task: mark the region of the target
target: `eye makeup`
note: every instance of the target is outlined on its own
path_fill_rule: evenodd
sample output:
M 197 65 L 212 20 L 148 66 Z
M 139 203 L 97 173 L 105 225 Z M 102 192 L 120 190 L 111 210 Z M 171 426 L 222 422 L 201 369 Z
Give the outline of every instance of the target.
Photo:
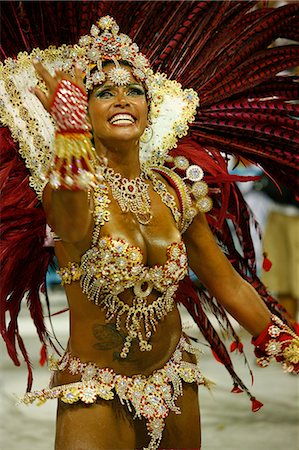
M 96 98 L 109 98 L 113 96 L 117 93 L 119 88 L 113 85 L 105 84 L 96 89 L 94 94 Z M 123 87 L 125 94 L 130 96 L 132 95 L 134 96 L 145 95 L 145 90 L 142 85 L 141 85 L 137 83 L 133 83 Z

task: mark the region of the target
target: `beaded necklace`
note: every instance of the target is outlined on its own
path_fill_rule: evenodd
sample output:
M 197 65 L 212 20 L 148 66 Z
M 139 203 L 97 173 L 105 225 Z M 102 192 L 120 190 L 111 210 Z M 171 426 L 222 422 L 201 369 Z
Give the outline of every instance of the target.
M 151 221 L 152 217 L 151 210 L 150 211 L 151 203 L 149 193 L 148 194 L 149 185 L 145 182 L 146 176 L 145 172 L 142 170 L 140 176 L 131 180 L 121 176 L 119 173 L 115 173 L 113 169 L 108 167 L 104 169 L 104 178 L 108 183 L 111 189 L 112 194 L 118 203 L 123 212 L 132 212 L 136 217 L 139 223 L 146 225 Z

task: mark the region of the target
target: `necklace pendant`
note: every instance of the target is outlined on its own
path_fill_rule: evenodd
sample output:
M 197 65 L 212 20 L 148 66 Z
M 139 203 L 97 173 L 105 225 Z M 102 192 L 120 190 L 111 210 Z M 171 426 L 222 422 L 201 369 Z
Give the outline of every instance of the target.
M 148 190 L 149 190 L 149 186 L 145 181 L 146 175 L 142 170 L 140 177 L 130 180 L 126 178 L 122 178 L 120 174 L 114 172 L 112 168 L 107 168 L 104 173 L 104 178 L 110 186 L 113 198 L 118 202 L 120 209 L 124 212 L 130 212 L 134 214 L 138 222 L 143 225 L 147 225 L 152 220 L 151 206 L 151 202 Z
M 141 299 L 145 298 L 149 296 L 153 289 L 153 284 L 152 282 L 145 279 L 141 279 L 140 281 L 135 284 L 133 290 L 134 290 L 134 294 L 140 299 L 141 297 Z

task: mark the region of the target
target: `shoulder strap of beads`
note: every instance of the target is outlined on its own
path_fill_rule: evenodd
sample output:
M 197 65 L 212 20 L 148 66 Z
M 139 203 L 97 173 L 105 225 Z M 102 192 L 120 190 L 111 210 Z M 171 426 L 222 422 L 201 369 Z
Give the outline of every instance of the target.
M 180 232 L 183 234 L 187 229 L 196 215 L 200 212 L 206 213 L 212 209 L 212 200 L 208 195 L 208 187 L 207 182 L 203 181 L 204 173 L 200 166 L 193 164 L 190 165 L 189 160 L 184 156 L 178 156 L 173 157 L 169 155 L 164 166 L 159 167 L 155 167 L 154 170 L 166 178 L 175 190 L 178 196 L 181 208 Z
M 107 222 L 108 222 L 110 217 L 110 213 L 108 210 L 108 206 L 110 202 L 108 195 L 108 186 L 103 182 L 97 185 L 94 189 L 94 210 L 93 215 L 95 223 L 92 239 L 92 245 L 96 245 L 98 241 L 100 234 L 101 227 Z

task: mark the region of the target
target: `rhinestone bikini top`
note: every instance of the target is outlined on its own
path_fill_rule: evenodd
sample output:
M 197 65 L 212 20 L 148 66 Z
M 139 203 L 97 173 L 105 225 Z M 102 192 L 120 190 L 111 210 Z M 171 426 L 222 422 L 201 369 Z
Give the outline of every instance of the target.
M 93 247 L 84 254 L 81 260 L 81 267 L 83 279 L 82 285 L 84 293 L 95 292 L 93 299 L 96 305 L 99 301 L 101 293 L 110 293 L 115 295 L 119 294 L 128 288 L 133 288 L 134 294 L 140 296 L 147 297 L 153 289 L 163 293 L 173 284 L 177 283 L 185 274 L 187 265 L 186 250 L 183 242 L 170 244 L 167 248 L 167 262 L 163 265 L 156 265 L 152 267 L 145 266 L 143 263 L 143 254 L 140 248 L 129 244 L 125 241 L 120 239 L 113 239 L 109 236 L 105 236 L 100 239 L 97 247 Z
M 120 356 L 124 359 L 129 352 L 132 341 L 137 338 L 141 352 L 151 350 L 150 339 L 159 321 L 163 319 L 174 307 L 174 296 L 180 280 L 185 277 L 188 268 L 185 244 L 181 241 L 172 243 L 166 249 L 167 260 L 163 265 L 147 266 L 143 263 L 143 254 L 140 248 L 132 245 L 121 239 L 114 239 L 109 236 L 100 236 L 101 227 L 109 220 L 109 207 L 108 187 L 103 182 L 94 191 L 94 218 L 95 224 L 93 232 L 91 248 L 84 253 L 79 264 L 72 262 L 58 271 L 62 279 L 62 284 L 68 284 L 79 279 L 82 290 L 92 302 L 101 307 L 105 312 L 107 321 L 115 321 L 117 329 L 126 332 L 126 337 Z M 175 219 L 179 220 L 179 215 L 171 194 L 167 197 L 157 190 L 162 200 L 172 211 Z M 125 290 L 131 288 L 133 294 L 132 301 L 130 305 L 122 301 L 119 295 Z M 153 291 L 156 291 L 152 301 L 147 303 L 147 299 Z

